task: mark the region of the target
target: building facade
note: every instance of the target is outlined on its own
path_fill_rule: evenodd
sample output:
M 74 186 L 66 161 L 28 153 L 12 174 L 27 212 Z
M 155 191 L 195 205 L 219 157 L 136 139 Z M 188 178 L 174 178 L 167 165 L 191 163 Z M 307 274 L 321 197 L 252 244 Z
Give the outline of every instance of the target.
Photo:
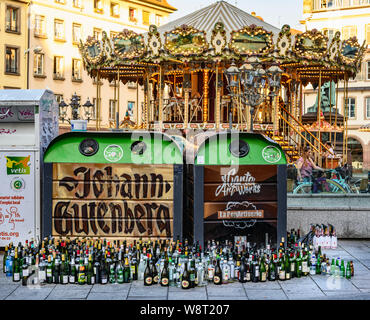
M 370 123 L 370 0 L 304 0 L 304 10 L 302 23 L 307 30 L 313 29 L 317 29 L 327 35 L 329 39 L 334 36 L 336 31 L 340 31 L 342 40 L 356 36 L 361 46 L 365 40 L 367 48 L 360 72 L 355 79 L 350 79 L 348 86 L 348 99 L 344 100 L 343 82 L 339 84 L 338 102 L 339 112 L 343 115 L 345 105 L 347 108 L 347 114 L 349 115 L 348 128 L 348 145 L 352 152 L 352 163 L 354 170 L 360 171 L 365 171 L 370 170 L 370 132 L 361 132 L 361 127 Z M 304 103 L 306 110 L 315 104 L 317 90 L 312 90 L 312 87 L 307 87 L 304 97 Z
M 30 21 L 29 88 L 34 89 L 50 88 L 57 96 L 58 101 L 63 101 L 69 104 L 74 93 L 79 96 L 81 106 L 89 99 L 96 107 L 97 88 L 97 81 L 90 78 L 84 70 L 78 46 L 81 38 L 84 42 L 88 36 L 100 39 L 105 31 L 108 37 L 112 37 L 124 29 L 132 30 L 138 33 L 146 32 L 151 24 L 160 25 L 166 23 L 169 15 L 177 9 L 168 4 L 166 0 L 72 0 L 38 0 L 31 1 L 29 13 Z M 120 106 L 117 105 L 117 91 L 114 95 L 114 82 L 110 83 L 103 81 L 101 88 L 101 107 L 99 121 L 101 130 L 108 129 L 114 125 L 116 111 L 119 111 L 121 121 L 128 110 L 132 120 L 136 122 L 134 109 L 142 103 L 143 99 L 142 88 L 133 82 L 125 85 L 120 84 Z M 93 121 L 89 122 L 88 126 L 96 129 L 96 108 L 94 106 L 92 114 Z M 60 125 L 62 132 L 69 129 L 68 122 Z M 84 115 L 84 111 L 80 110 L 80 114 Z
M 17 1 L 13 0 L 0 0 L 0 83 L 0 89 L 25 89 L 27 86 L 27 55 L 29 54 L 28 47 L 28 13 L 29 0 L 21 0 Z

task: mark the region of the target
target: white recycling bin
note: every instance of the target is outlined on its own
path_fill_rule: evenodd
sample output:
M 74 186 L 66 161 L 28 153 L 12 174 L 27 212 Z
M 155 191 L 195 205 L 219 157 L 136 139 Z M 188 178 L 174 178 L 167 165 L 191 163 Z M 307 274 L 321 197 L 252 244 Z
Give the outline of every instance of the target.
M 41 235 L 40 225 L 42 196 L 40 190 L 43 159 L 43 154 L 49 144 L 58 134 L 58 104 L 53 93 L 48 90 L 0 90 L 0 248 L 12 242 L 16 245 L 21 242 Z

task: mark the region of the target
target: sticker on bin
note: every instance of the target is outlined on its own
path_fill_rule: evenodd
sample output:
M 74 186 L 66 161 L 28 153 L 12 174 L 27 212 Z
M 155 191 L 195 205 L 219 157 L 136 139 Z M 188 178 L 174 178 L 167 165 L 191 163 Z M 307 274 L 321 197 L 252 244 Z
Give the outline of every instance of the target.
M 243 211 L 218 211 L 218 218 L 219 220 L 228 219 L 259 219 L 257 218 L 263 219 L 264 217 L 264 210 L 247 210 Z

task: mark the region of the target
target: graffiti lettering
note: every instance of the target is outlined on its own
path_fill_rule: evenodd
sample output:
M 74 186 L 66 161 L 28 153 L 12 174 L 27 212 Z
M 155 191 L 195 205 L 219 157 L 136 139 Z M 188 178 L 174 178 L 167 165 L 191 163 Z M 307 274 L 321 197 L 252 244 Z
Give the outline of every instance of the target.
M 79 167 L 74 170 L 74 177 L 64 177 L 59 182 L 59 186 L 66 189 L 71 196 L 74 191 L 74 196 L 78 199 L 86 199 L 92 196 L 97 199 L 106 198 L 110 199 L 119 197 L 127 200 L 136 199 L 160 199 L 164 197 L 164 195 L 170 192 L 172 187 L 168 181 L 165 181 L 162 175 L 153 173 L 149 174 L 135 174 L 131 175 L 124 173 L 119 176 L 116 175 L 112 176 L 112 167 L 107 167 L 103 170 L 96 170 L 92 173 L 90 169 L 83 167 Z
M 248 194 L 253 193 L 260 193 L 261 186 L 255 182 L 255 178 L 248 172 L 242 176 L 236 176 L 236 168 L 232 168 L 227 174 L 222 176 L 223 184 L 217 187 L 215 194 L 217 198 L 222 192 L 224 196 L 230 195 L 231 197 L 236 191 L 240 195 Z
M 54 231 L 61 236 L 72 235 L 80 236 L 90 235 L 99 236 L 103 235 L 118 236 L 140 236 L 144 235 L 151 236 L 161 236 L 172 237 L 172 232 L 171 227 L 170 208 L 164 204 L 148 203 L 128 203 L 127 201 L 106 203 L 107 202 L 92 203 L 84 203 L 69 201 L 60 201 L 55 204 L 53 217 L 54 223 Z

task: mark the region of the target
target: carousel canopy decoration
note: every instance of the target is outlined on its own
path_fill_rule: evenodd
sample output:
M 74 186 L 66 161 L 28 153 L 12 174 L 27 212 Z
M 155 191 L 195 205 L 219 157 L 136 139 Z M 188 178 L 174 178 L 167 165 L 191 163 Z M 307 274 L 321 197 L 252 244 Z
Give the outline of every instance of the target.
M 227 69 L 232 61 L 239 65 L 243 65 L 248 57 L 253 56 L 258 57 L 261 61 L 278 64 L 287 74 L 298 74 L 303 83 L 318 83 L 318 77 L 344 79 L 354 77 L 359 69 L 365 50 L 365 42 L 361 47 L 355 37 L 341 42 L 339 31 L 331 41 L 319 31 L 315 30 L 307 31 L 301 34 L 292 35 L 289 26 L 285 25 L 279 30 L 265 22 L 258 19 L 223 1 L 219 1 L 212 5 L 158 28 L 154 25 L 150 26 L 148 33 L 138 34 L 133 31 L 125 30 L 109 40 L 105 31 L 101 40 L 89 37 L 85 43 L 81 41 L 80 48 L 85 68 L 91 77 L 96 77 L 98 69 L 102 78 L 112 79 L 112 73 L 116 73 L 120 69 L 120 81 L 126 83 L 136 77 L 138 82 L 143 84 L 143 76 L 149 73 L 158 73 L 160 65 L 167 64 L 187 65 L 197 63 L 216 63 Z
M 242 56 L 259 55 L 266 55 L 273 51 L 273 33 L 267 31 L 261 27 L 254 25 L 245 27 L 238 31 L 231 33 L 231 41 L 230 46 L 231 50 L 233 50 L 235 54 Z

